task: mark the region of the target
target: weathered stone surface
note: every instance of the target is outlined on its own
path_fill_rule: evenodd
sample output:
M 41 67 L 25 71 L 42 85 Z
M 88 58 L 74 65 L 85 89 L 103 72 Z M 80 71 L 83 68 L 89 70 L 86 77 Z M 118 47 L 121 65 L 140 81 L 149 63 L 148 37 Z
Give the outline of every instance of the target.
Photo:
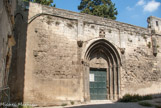
M 149 16 L 147 20 L 148 24 L 148 28 L 151 28 L 153 31 L 154 32 L 157 34 L 161 34 L 161 24 L 160 26 L 161 22 L 161 19 L 153 16 L 150 16 L 150 18 Z
M 11 3 L 13 4 L 8 4 L 8 2 L 3 3 L 5 2 L 3 1 L 4 0 L 0 1 L 0 88 L 7 86 L 7 84 L 6 80 L 8 76 L 6 76 L 8 73 L 10 65 L 10 61 L 12 56 L 11 49 L 14 44 L 15 44 L 12 32 L 13 24 L 11 21 L 12 19 L 11 15 L 15 14 L 14 13 L 13 10 L 11 13 L 10 11 L 15 9 L 15 0 Z
M 14 12 L 16 0 L 13 0 L 12 3 L 8 1 L 1 0 L 0 3 L 0 103 L 7 102 L 9 102 L 9 94 L 8 79 L 10 66 L 12 55 L 12 46 L 16 45 L 15 44 L 15 42 L 13 34 L 14 18 Z

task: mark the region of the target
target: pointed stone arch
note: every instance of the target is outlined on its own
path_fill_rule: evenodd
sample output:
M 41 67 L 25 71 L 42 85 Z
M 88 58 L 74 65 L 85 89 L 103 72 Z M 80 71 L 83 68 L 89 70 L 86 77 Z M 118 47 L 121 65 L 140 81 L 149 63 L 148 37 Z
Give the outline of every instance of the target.
M 108 80 L 107 87 L 109 87 L 108 90 L 107 95 L 107 99 L 111 100 L 115 100 L 119 98 L 120 92 L 120 72 L 121 60 L 120 55 L 116 47 L 111 43 L 108 40 L 104 39 L 99 39 L 90 43 L 86 49 L 85 49 L 86 51 L 84 53 L 84 60 L 86 65 L 84 65 L 84 88 L 85 94 L 84 96 L 85 100 L 90 100 L 89 79 L 90 78 L 86 76 L 89 76 L 91 66 L 90 61 L 92 61 L 96 56 L 93 55 L 97 55 L 97 53 L 101 54 L 98 56 L 101 57 L 107 62 L 107 67 L 105 67 L 107 71 Z M 100 67 L 95 67 L 98 68 Z M 94 68 L 93 66 L 92 68 Z

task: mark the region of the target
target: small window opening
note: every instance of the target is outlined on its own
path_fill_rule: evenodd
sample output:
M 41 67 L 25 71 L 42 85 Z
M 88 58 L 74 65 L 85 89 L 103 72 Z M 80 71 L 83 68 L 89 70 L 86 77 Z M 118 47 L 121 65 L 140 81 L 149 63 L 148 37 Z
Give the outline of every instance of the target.
M 160 26 L 158 24 L 158 21 L 156 21 L 156 26 Z

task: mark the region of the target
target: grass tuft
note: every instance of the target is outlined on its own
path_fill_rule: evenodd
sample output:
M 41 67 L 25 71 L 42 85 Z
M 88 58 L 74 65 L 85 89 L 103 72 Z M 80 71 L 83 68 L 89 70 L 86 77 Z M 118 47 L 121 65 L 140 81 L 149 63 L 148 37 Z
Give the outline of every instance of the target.
M 34 108 L 31 106 L 23 105 L 19 105 L 18 108 Z

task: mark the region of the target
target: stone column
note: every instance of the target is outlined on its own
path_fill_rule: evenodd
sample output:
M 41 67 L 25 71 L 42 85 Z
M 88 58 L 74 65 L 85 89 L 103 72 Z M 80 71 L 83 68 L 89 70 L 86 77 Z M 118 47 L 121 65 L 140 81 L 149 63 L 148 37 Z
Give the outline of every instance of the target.
M 113 67 L 109 67 L 110 69 L 110 100 L 113 100 Z
M 121 76 L 120 71 L 120 66 L 118 64 L 117 69 L 117 78 L 118 76 L 117 81 L 117 99 L 119 99 L 120 93 L 120 78 L 121 78 L 120 74 Z
M 90 101 L 90 97 L 89 84 L 89 66 L 87 62 L 84 62 L 84 74 L 83 79 L 84 77 L 83 81 L 84 79 L 83 83 L 84 81 L 84 98 L 85 102 L 86 102 Z
M 114 86 L 113 84 L 114 88 L 114 94 L 113 92 L 114 96 L 114 100 L 118 99 L 117 98 L 117 69 L 116 65 L 113 65 L 113 69 L 114 81 Z

